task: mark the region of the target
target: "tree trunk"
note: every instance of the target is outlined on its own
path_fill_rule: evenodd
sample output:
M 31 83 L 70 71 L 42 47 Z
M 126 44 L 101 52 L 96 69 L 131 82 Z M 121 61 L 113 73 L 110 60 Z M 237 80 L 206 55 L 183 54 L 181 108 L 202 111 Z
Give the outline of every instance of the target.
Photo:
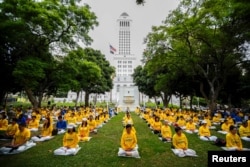
M 182 110 L 182 95 L 180 93 L 180 98 L 179 105 Z
M 80 91 L 75 92 L 77 93 L 75 104 L 75 108 L 77 106 L 79 98 L 80 92 Z
M 85 107 L 89 107 L 89 92 L 85 91 Z
M 5 100 L 5 96 L 7 92 L 6 91 L 1 89 L 0 92 L 0 105 L 2 105 L 6 102 L 4 102 Z
M 193 97 L 193 95 L 191 95 L 190 98 L 190 109 L 192 109 Z
M 39 107 L 39 103 L 33 94 L 32 90 L 28 88 L 24 88 L 25 91 L 27 95 L 29 100 L 34 108 L 38 108 Z

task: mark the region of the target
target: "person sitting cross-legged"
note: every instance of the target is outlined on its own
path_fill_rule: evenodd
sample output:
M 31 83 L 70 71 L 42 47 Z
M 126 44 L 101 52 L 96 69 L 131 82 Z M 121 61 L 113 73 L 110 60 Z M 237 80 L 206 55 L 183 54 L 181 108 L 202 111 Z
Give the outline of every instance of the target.
M 242 140 L 249 141 L 250 141 L 250 128 L 248 128 L 248 122 L 247 121 L 243 121 L 242 124 L 239 129 L 239 134 Z
M 199 135 L 201 140 L 206 141 L 214 141 L 218 138 L 215 136 L 211 136 L 211 133 L 209 127 L 208 128 L 206 120 L 204 120 L 200 123 L 202 124 L 199 128 Z
M 57 148 L 59 149 L 54 150 L 54 155 L 75 155 L 80 149 L 80 148 L 78 144 L 79 142 L 78 135 L 75 129 L 75 126 L 71 124 L 70 123 L 67 127 L 68 131 L 64 134 L 63 141 L 63 147 Z
M 175 133 L 176 132 L 173 137 L 172 144 L 174 148 L 171 150 L 175 153 L 174 154 L 180 157 L 191 156 L 197 156 L 196 152 L 193 150 L 188 148 L 188 141 L 186 136 L 183 132 L 182 134 L 182 128 L 177 126 L 175 129 Z
M 30 130 L 26 128 L 26 124 L 24 123 L 20 123 L 18 127 L 18 131 L 15 134 L 11 143 L 9 143 L 0 148 L 0 152 L 4 154 L 19 153 L 26 150 L 31 147 L 35 146 L 36 144 L 32 142 L 29 142 L 30 136 Z
M 87 118 L 83 118 L 82 120 L 82 124 L 78 127 L 78 132 L 79 140 L 84 142 L 86 141 L 88 141 L 92 138 L 90 137 L 89 136 L 90 131 L 88 123 Z
M 68 123 L 64 120 L 63 119 L 61 115 L 59 115 L 58 118 L 58 120 L 56 124 L 56 128 L 58 132 L 58 134 L 62 134 L 66 132 L 67 124 Z
M 229 131 L 230 123 L 229 125 L 228 120 L 224 120 L 224 123 L 222 123 L 221 128 L 222 129 L 218 131 L 218 133 L 227 134 Z
M 198 133 L 198 129 L 196 129 L 196 126 L 194 122 L 193 123 L 193 119 L 189 119 L 189 120 L 186 124 L 186 128 L 185 132 L 188 133 L 193 134 L 194 133 Z
M 127 124 L 126 127 L 126 131 L 122 133 L 121 142 L 121 147 L 120 147 L 118 152 L 118 156 L 129 157 L 140 158 L 138 150 L 136 133 L 132 132 L 132 126 L 131 124 Z
M 172 131 L 170 125 L 169 127 L 169 122 L 166 120 L 164 120 L 164 124 L 161 128 L 161 137 L 158 138 L 164 142 L 171 142 L 172 140 Z
M 36 118 L 36 115 L 32 115 L 31 119 L 28 124 L 28 129 L 31 129 L 29 130 L 35 132 L 38 131 L 39 126 L 39 122 Z
M 53 129 L 50 123 L 50 118 L 46 117 L 45 120 L 45 122 L 44 122 L 41 134 L 42 135 L 34 136 L 30 139 L 33 140 L 35 142 L 41 142 L 46 140 L 50 140 L 52 137 L 52 131 Z
M 229 130 L 230 131 L 226 136 L 226 147 L 223 147 L 221 148 L 227 151 L 240 151 L 245 150 L 250 151 L 250 149 L 248 148 L 243 148 L 242 142 L 240 137 L 237 133 L 237 129 L 234 125 L 230 125 Z
M 11 123 L 8 127 L 4 134 L 2 135 L 0 135 L 0 139 L 2 140 L 6 140 L 11 139 L 9 140 L 13 139 L 13 138 L 15 134 L 18 130 L 18 128 L 17 119 L 15 118 L 13 118 Z

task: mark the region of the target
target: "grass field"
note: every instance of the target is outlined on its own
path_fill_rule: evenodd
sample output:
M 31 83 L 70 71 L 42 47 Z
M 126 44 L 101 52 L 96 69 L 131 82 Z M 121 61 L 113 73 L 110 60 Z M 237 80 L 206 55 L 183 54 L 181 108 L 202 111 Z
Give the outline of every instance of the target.
M 74 156 L 54 156 L 53 151 L 62 145 L 62 139 L 63 135 L 58 135 L 50 141 L 39 143 L 34 147 L 24 152 L 17 155 L 0 155 L 0 162 L 1 166 L 16 167 L 75 167 L 125 167 L 129 166 L 136 167 L 163 167 L 167 166 L 174 167 L 207 167 L 207 150 L 220 150 L 222 149 L 208 142 L 202 141 L 195 135 L 187 135 L 189 142 L 189 148 L 195 149 L 199 157 L 188 157 L 180 158 L 174 155 L 171 150 L 170 143 L 164 143 L 159 140 L 157 136 L 152 133 L 143 120 L 133 113 L 132 116 L 137 133 L 138 142 L 141 159 L 118 157 L 117 154 L 120 143 L 120 139 L 123 127 L 121 122 L 124 115 L 125 114 L 121 113 L 114 117 L 95 134 L 92 135 L 93 138 L 88 142 L 78 144 L 83 148 Z M 243 142 L 244 147 L 250 148 L 250 143 Z M 219 137 L 224 137 L 224 136 L 214 131 L 212 133 Z

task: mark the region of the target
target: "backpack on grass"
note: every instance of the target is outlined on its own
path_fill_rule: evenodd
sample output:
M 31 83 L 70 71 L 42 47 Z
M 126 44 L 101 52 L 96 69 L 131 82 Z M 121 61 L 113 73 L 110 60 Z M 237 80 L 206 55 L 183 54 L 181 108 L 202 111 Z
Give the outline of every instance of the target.
M 225 140 L 221 138 L 217 138 L 214 142 L 214 144 L 221 147 L 226 146 L 226 141 Z

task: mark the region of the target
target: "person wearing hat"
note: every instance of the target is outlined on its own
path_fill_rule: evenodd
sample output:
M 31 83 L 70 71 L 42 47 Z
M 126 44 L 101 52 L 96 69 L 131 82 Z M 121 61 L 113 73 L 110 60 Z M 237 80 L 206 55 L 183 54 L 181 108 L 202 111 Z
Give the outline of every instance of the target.
M 186 128 L 185 132 L 190 134 L 197 133 L 198 133 L 198 129 L 196 129 L 196 127 L 195 123 L 194 123 L 192 118 L 190 118 L 188 122 L 187 121 L 185 128 L 186 126 Z
M 36 120 L 36 115 L 34 114 L 33 113 L 31 119 L 28 124 L 28 129 L 30 129 L 30 131 L 38 131 L 39 123 L 37 119 Z
M 171 142 L 172 140 L 172 131 L 170 126 L 169 125 L 167 120 L 164 120 L 164 124 L 161 128 L 161 137 L 158 138 L 164 142 Z
M 54 151 L 54 155 L 75 155 L 80 149 L 79 144 L 78 146 L 79 141 L 77 133 L 75 129 L 75 125 L 73 124 L 68 124 L 67 129 L 68 131 L 64 134 L 63 141 L 63 146 L 55 150 Z
M 78 131 L 79 140 L 82 141 L 88 141 L 92 138 L 89 137 L 90 130 L 89 129 L 88 122 L 87 118 L 83 118 L 82 120 L 82 124 L 79 126 Z
M 19 123 L 18 130 L 15 134 L 11 143 L 6 144 L 4 147 L 0 148 L 0 152 L 5 153 L 10 153 L 16 150 L 17 151 L 21 152 L 25 150 L 26 148 L 26 144 L 25 146 L 26 142 L 30 139 L 30 130 L 26 128 L 26 124 L 25 123 L 21 123 L 20 125 Z
M 220 125 L 220 119 L 218 115 L 218 113 L 215 113 L 212 119 L 212 124 L 215 125 Z
M 225 118 L 224 123 L 222 123 L 221 128 L 220 132 L 219 130 L 218 133 L 227 134 L 229 131 L 230 123 L 229 125 L 227 118 L 226 120 Z
M 13 138 L 15 134 L 18 130 L 18 128 L 17 119 L 15 118 L 13 118 L 11 123 L 8 127 L 5 133 L 6 134 L 0 135 L 0 139 L 13 139 Z
M 218 138 L 215 136 L 211 136 L 211 133 L 209 127 L 207 126 L 207 122 L 208 121 L 204 120 L 200 123 L 202 124 L 199 129 L 199 133 L 198 131 L 201 140 L 206 141 L 214 141 Z
M 118 152 L 118 156 L 122 156 L 129 157 L 140 158 L 138 150 L 137 139 L 136 135 L 133 131 L 132 133 L 132 126 L 131 124 L 127 124 L 126 127 L 126 131 L 122 133 L 122 135 L 120 143 L 121 147 L 120 147 Z
M 242 122 L 242 124 L 239 129 L 239 134 L 242 140 L 249 141 L 250 141 L 250 129 L 248 128 L 248 124 L 247 120 L 246 120 Z
M 173 137 L 172 143 L 173 147 L 172 152 L 173 150 L 174 154 L 180 157 L 191 156 L 197 156 L 195 151 L 192 149 L 188 148 L 188 141 L 186 136 L 183 132 L 182 134 L 182 128 L 177 126 L 175 129 L 175 133 L 176 132 Z

